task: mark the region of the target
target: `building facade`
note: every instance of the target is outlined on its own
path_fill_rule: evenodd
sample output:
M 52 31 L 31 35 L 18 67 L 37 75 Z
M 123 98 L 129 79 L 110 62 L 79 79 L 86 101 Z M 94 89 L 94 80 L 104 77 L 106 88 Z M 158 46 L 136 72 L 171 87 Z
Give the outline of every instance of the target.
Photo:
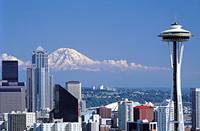
M 38 47 L 34 52 L 33 50 L 32 59 L 32 63 L 31 67 L 27 68 L 27 78 L 28 98 L 28 110 L 31 111 L 40 111 L 48 109 L 51 109 L 51 96 L 50 98 L 52 92 L 51 92 L 53 87 L 52 86 L 50 76 L 48 64 L 48 55 L 47 51 L 42 48 L 43 47 Z
M 32 113 L 28 112 L 11 112 L 13 113 L 9 113 L 7 114 L 8 118 L 8 131 L 22 131 L 31 129 L 36 121 L 36 117 L 35 113 L 31 112 Z
M 18 61 L 14 60 L 3 60 L 2 63 L 2 80 L 7 80 L 9 82 L 18 82 Z
M 143 120 L 144 121 L 139 120 L 136 122 L 128 122 L 127 125 L 127 130 L 125 131 L 160 131 L 158 130 L 157 129 L 157 122 L 150 122 Z
M 200 88 L 192 88 L 191 91 L 192 108 L 192 131 L 200 130 Z
M 127 122 L 133 122 L 134 118 L 133 113 L 134 115 L 133 110 L 133 101 L 128 101 L 128 99 L 127 99 L 121 103 L 118 108 L 119 125 L 119 128 L 122 130 L 127 130 Z
M 12 111 L 25 111 L 25 86 L 11 85 L 13 86 L 4 86 L 0 85 L 0 113 L 8 113 Z
M 80 101 L 82 99 L 81 96 L 82 92 L 81 94 L 81 83 L 78 81 L 68 81 L 66 84 L 66 88 L 68 92 L 69 92 Z
M 74 123 L 67 122 L 63 122 L 61 123 L 35 123 L 34 126 L 33 131 L 82 131 L 81 126 L 81 124 L 80 123 L 72 122 Z
M 12 111 L 24 111 L 25 109 L 25 86 L 24 82 L 19 82 L 18 79 L 18 61 L 14 61 L 8 60 L 10 61 L 2 61 L 2 76 L 3 80 L 0 81 L 0 113 L 9 113 Z
M 134 121 L 141 120 L 149 120 L 147 121 L 152 122 L 154 119 L 154 108 L 150 106 L 142 105 L 140 106 L 138 106 L 134 107 Z
M 174 130 L 174 126 L 171 122 L 170 124 L 170 121 L 173 121 L 174 115 L 174 110 L 173 112 L 174 108 L 173 103 L 170 102 L 170 100 L 164 100 L 166 101 L 162 102 L 160 106 L 158 106 L 158 108 L 156 110 L 156 118 L 158 129 L 158 131 L 168 131 L 168 130 L 172 131 Z
M 79 108 L 78 99 L 75 97 L 64 88 L 57 84 L 56 84 L 54 88 L 55 88 L 54 93 L 55 107 L 53 111 L 51 113 L 52 118 L 57 119 L 63 119 L 63 122 L 79 122 L 80 111 Z
M 99 114 L 101 118 L 111 118 L 111 109 L 106 107 L 99 107 L 97 110 L 97 114 Z

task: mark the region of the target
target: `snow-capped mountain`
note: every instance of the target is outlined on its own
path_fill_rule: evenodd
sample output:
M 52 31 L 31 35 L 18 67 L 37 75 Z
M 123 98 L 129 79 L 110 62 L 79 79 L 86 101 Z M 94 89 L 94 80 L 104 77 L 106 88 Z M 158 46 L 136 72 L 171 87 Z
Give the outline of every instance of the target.
M 56 50 L 49 54 L 49 60 L 48 58 L 49 67 L 54 70 L 75 70 L 94 71 L 99 71 L 103 70 L 110 71 L 129 70 L 135 70 L 139 69 L 146 70 L 167 70 L 169 69 L 165 68 L 145 66 L 141 64 L 137 64 L 132 62 L 130 63 L 126 60 L 104 60 L 102 61 L 94 60 L 79 52 L 74 49 L 68 48 L 60 48 Z M 5 53 L 0 56 L 0 60 L 18 60 L 20 66 L 24 67 L 28 66 L 30 62 L 23 61 L 13 56 Z
M 50 67 L 55 69 L 70 70 L 78 69 L 87 70 L 95 70 L 93 69 L 95 68 L 91 67 L 97 63 L 93 60 L 84 55 L 73 49 L 69 48 L 60 48 L 49 54 L 49 60 L 48 58 L 49 65 Z

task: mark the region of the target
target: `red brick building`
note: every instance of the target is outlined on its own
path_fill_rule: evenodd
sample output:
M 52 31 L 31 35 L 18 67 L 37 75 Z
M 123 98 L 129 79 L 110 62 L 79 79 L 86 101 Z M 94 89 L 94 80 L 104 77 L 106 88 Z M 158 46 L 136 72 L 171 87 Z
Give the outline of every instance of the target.
M 109 108 L 103 107 L 101 107 L 97 109 L 97 114 L 99 114 L 101 118 L 111 118 L 111 109 Z
M 150 122 L 152 122 L 154 119 L 154 108 L 150 106 L 142 105 L 143 106 L 138 106 L 134 107 L 134 121 L 141 120 L 145 120 L 145 119 L 149 121 Z

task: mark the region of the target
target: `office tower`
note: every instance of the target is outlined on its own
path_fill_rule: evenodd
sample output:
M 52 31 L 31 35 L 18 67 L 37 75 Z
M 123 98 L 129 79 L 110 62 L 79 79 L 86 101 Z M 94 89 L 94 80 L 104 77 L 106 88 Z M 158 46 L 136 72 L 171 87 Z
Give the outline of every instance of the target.
M 32 59 L 32 63 L 31 67 L 27 68 L 27 75 L 28 101 L 28 110 L 31 111 L 40 111 L 48 109 L 50 109 L 51 105 L 50 92 L 51 94 L 51 84 L 50 86 L 51 81 L 49 72 L 48 61 L 48 53 L 42 47 L 38 47 L 35 51 L 33 51 Z
M 81 107 L 82 100 L 82 96 L 80 95 L 82 95 L 81 90 L 81 83 L 78 81 L 68 81 L 66 84 L 66 88 L 68 92 L 72 94 L 77 100 L 78 98 L 78 103 L 79 111 L 83 110 L 81 109 L 82 105 Z M 79 122 L 81 122 L 81 116 L 79 116 Z
M 192 131 L 195 131 L 200 130 L 200 88 L 193 88 L 191 89 L 191 93 L 192 109 Z
M 81 96 L 81 83 L 78 81 L 68 81 L 66 84 L 66 88 L 68 92 L 69 92 L 80 101 L 82 99 Z
M 59 85 L 56 84 L 54 88 L 55 91 L 54 92 L 55 107 L 53 111 L 51 112 L 51 116 L 55 119 L 63 119 L 64 122 L 78 122 L 79 120 L 80 112 L 79 110 L 78 99 L 75 97 L 65 89 Z
M 54 82 L 53 75 L 51 74 L 49 74 L 49 80 L 50 94 L 50 109 L 53 109 L 54 107 Z
M 122 130 L 127 130 L 127 122 L 132 122 L 134 120 L 133 111 L 133 103 L 132 101 L 128 101 L 128 99 L 124 99 L 126 100 L 122 102 L 123 103 L 119 105 L 118 113 L 119 117 L 119 128 Z
M 29 112 L 35 111 L 33 110 L 35 106 L 35 98 L 36 100 L 35 95 L 35 88 L 33 88 L 33 82 L 32 84 L 33 80 L 32 77 L 33 79 L 33 74 L 31 66 L 30 68 L 29 66 L 26 70 L 26 82 L 27 90 L 27 94 L 26 99 L 27 97 L 26 101 L 27 99 L 27 105 L 26 106 Z
M 142 105 L 140 106 L 138 106 L 134 107 L 134 121 L 141 120 L 149 120 L 147 121 L 152 122 L 154 119 L 154 108 L 150 106 Z
M 111 118 L 111 109 L 109 108 L 104 107 L 100 107 L 98 108 L 97 109 L 97 114 L 99 114 L 101 118 Z
M 158 36 L 162 37 L 162 40 L 167 42 L 170 48 L 170 52 L 171 64 L 173 71 L 173 86 L 172 99 L 174 103 L 174 122 L 173 120 L 174 126 L 174 130 L 177 131 L 184 131 L 184 124 L 183 111 L 182 102 L 181 83 L 181 67 L 183 55 L 184 46 L 183 42 L 188 41 L 192 35 L 191 32 L 183 29 L 181 28 L 183 27 L 175 22 L 170 27 L 170 29 L 164 31 Z
M 35 113 L 31 112 L 32 113 L 24 112 L 14 112 L 6 114 L 8 115 L 8 130 L 11 131 L 21 131 L 28 130 L 33 127 L 33 125 L 36 121 L 36 117 Z
M 2 80 L 7 80 L 9 82 L 18 82 L 18 61 L 8 60 L 4 61 L 2 61 Z
M 2 76 L 3 80 L 1 81 L 0 82 L 0 113 L 8 113 L 12 111 L 24 111 L 25 109 L 25 84 L 22 82 L 18 82 L 18 61 L 3 61 L 2 64 Z
M 173 102 L 172 104 L 170 100 L 166 100 L 160 104 L 156 110 L 156 118 L 158 129 L 158 131 L 172 131 L 174 130 L 174 126 L 171 122 L 170 124 L 170 121 L 173 121 L 174 116 L 174 112 L 173 109 L 174 111 Z
M 11 131 L 22 131 L 26 130 L 26 115 L 24 114 L 19 114 L 21 115 L 17 114 L 8 114 L 8 130 Z
M 158 130 L 157 129 L 157 122 L 149 122 L 145 120 L 141 121 L 141 120 L 136 121 L 138 122 L 128 122 L 127 125 L 127 130 L 125 131 L 160 131 Z
M 0 113 L 8 113 L 12 111 L 24 111 L 25 109 L 25 86 L 11 85 L 13 86 L 6 86 L 0 85 Z

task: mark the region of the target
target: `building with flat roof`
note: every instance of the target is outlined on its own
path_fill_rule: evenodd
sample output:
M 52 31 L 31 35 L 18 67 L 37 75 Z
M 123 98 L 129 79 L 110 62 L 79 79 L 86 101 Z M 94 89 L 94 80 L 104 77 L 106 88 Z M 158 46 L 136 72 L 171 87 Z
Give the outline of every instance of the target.
M 81 83 L 78 81 L 68 81 L 66 84 L 66 88 L 68 92 L 69 92 L 80 101 L 82 99 L 81 96 Z
M 150 122 L 154 120 L 154 108 L 148 105 L 147 106 L 145 105 L 140 105 L 142 106 L 138 106 L 134 107 L 134 121 L 141 120 L 146 120 L 150 121 Z
M 111 109 L 106 107 L 101 107 L 97 108 L 97 114 L 99 114 L 101 118 L 111 118 Z
M 125 130 L 127 130 L 127 122 L 133 122 L 134 118 L 133 107 L 133 101 L 129 101 L 128 99 L 124 99 L 126 100 L 121 103 L 119 103 L 118 112 L 119 128 L 124 131 Z
M 3 60 L 2 63 L 2 80 L 7 80 L 9 82 L 18 82 L 18 61 L 16 60 Z
M 200 88 L 192 88 L 191 90 L 191 94 L 192 110 L 192 131 L 200 130 Z
M 7 114 L 8 118 L 8 131 L 22 131 L 31 129 L 36 121 L 36 114 L 32 112 L 11 112 L 13 113 L 9 113 Z
M 24 111 L 25 109 L 25 87 L 24 83 L 17 83 L 19 82 L 14 83 L 8 82 L 4 80 L 3 82 L 0 82 L 0 113 L 8 113 L 12 111 Z

